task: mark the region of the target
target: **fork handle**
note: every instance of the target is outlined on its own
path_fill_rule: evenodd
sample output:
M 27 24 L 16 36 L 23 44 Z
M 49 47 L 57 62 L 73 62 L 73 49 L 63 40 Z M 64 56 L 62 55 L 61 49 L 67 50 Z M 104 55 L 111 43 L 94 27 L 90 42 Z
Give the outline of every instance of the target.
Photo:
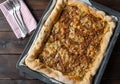
M 23 38 L 25 37 L 27 33 L 25 32 L 24 31 L 20 22 L 18 18 L 17 17 L 16 13 L 13 13 L 13 15 L 19 27 L 19 29 Z
M 21 10 L 17 10 L 15 11 L 18 18 L 21 24 L 24 31 L 24 32 L 28 33 L 28 30 L 25 24 L 21 14 L 20 11 Z

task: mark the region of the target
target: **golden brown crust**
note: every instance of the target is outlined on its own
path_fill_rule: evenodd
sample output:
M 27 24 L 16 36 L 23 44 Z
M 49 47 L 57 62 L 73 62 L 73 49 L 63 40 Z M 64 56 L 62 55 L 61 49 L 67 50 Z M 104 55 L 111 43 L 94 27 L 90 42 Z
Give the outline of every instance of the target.
M 41 63 L 39 59 L 35 59 L 38 58 L 35 56 L 40 53 L 44 43 L 46 39 L 49 35 L 53 25 L 56 21 L 58 17 L 58 16 L 63 8 L 65 4 L 66 1 L 64 0 L 57 0 L 57 3 L 55 7 L 47 20 L 43 26 L 39 36 L 30 49 L 25 60 L 25 64 L 30 68 L 33 70 L 43 73 L 50 77 L 52 77 L 62 82 L 69 84 L 90 84 L 94 75 L 95 75 L 96 71 L 98 68 L 102 60 L 108 44 L 111 36 L 113 32 L 114 27 L 115 29 L 115 24 L 110 16 L 105 15 L 105 13 L 96 9 L 94 9 L 87 5 L 81 2 L 73 2 L 72 0 L 67 3 L 70 5 L 77 6 L 77 5 L 81 7 L 83 7 L 81 8 L 87 12 L 89 12 L 94 15 L 101 18 L 106 21 L 107 21 L 108 25 L 109 24 L 106 29 L 108 29 L 103 33 L 105 33 L 103 39 L 102 37 L 102 42 L 100 46 L 100 50 L 96 57 L 95 61 L 94 62 L 90 67 L 88 72 L 85 75 L 82 81 L 70 79 L 69 76 L 66 76 L 61 73 L 61 72 L 50 68 Z M 39 53 L 38 52 L 39 50 Z
M 56 21 L 58 17 L 58 15 L 59 15 L 61 11 L 64 6 L 64 2 L 65 4 L 64 0 L 61 0 L 57 1 L 57 2 L 55 7 L 48 18 L 44 24 L 38 37 L 36 41 L 36 42 L 33 43 L 31 48 L 30 49 L 28 53 L 28 57 L 26 59 L 26 64 L 29 64 L 29 62 L 31 67 L 31 65 L 30 61 L 33 62 L 36 57 L 36 53 L 37 55 L 39 50 L 39 52 L 42 50 L 40 50 L 43 45 L 45 40 L 47 40 L 44 38 L 47 38 L 51 30 L 52 26 Z

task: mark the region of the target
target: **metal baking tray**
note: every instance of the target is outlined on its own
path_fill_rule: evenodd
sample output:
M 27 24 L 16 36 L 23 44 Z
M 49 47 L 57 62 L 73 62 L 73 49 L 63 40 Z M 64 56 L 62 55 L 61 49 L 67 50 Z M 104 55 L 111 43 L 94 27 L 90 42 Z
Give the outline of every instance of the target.
M 40 20 L 38 24 L 37 28 L 34 32 L 24 50 L 24 51 L 20 57 L 16 65 L 16 66 L 21 72 L 26 73 L 44 82 L 48 84 L 55 84 L 60 83 L 60 82 L 52 78 L 50 78 L 43 74 L 32 70 L 25 66 L 24 63 L 23 58 L 24 60 L 25 56 L 28 52 L 32 44 L 37 37 L 37 36 L 41 29 L 41 26 L 44 22 L 46 18 L 47 20 L 48 15 L 54 6 L 54 4 L 56 0 L 50 0 L 50 1 Z M 117 39 L 120 32 L 120 13 L 109 8 L 102 5 L 91 0 L 81 0 L 84 1 L 93 7 L 94 7 L 98 9 L 103 11 L 109 15 L 114 16 L 115 16 L 116 19 L 117 17 L 116 29 L 115 27 L 114 33 L 111 38 L 108 46 L 106 51 L 104 55 L 104 57 L 98 70 L 97 71 L 97 72 L 93 79 L 92 83 L 95 84 L 100 84 L 101 79 L 103 74 L 108 62 L 113 49 Z

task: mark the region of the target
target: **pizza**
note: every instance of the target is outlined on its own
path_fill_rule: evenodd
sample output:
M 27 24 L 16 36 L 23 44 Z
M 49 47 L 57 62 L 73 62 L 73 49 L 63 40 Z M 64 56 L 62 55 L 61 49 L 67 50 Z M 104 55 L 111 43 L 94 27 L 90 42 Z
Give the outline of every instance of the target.
M 103 58 L 113 32 L 115 27 L 115 22 L 112 18 L 111 16 L 105 14 L 104 12 L 94 8 L 82 2 L 75 0 L 77 1 L 71 0 L 57 0 L 56 5 L 43 25 L 41 30 L 39 33 L 38 37 L 34 41 L 25 59 L 25 62 L 26 66 L 35 71 L 42 73 L 51 78 L 53 78 L 63 83 L 70 84 L 90 84 L 94 75 L 99 67 L 101 62 Z

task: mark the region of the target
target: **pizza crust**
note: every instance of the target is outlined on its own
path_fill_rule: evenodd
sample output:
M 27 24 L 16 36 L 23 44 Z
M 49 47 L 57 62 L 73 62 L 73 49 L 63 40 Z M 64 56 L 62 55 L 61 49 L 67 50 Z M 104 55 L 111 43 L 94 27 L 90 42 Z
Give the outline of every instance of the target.
M 78 6 L 85 8 L 83 9 L 97 16 L 103 18 L 101 19 L 106 20 L 109 25 L 108 28 L 110 30 L 106 30 L 104 37 L 103 37 L 100 49 L 100 52 L 97 54 L 96 59 L 89 69 L 89 72 L 86 73 L 82 81 L 78 80 L 70 79 L 70 77 L 68 76 L 63 75 L 62 73 L 56 70 L 54 70 L 50 68 L 39 62 L 39 59 L 35 59 L 38 58 L 35 56 L 40 53 L 42 48 L 44 45 L 44 43 L 48 37 L 50 33 L 50 32 L 52 29 L 53 23 L 54 25 L 56 21 L 65 5 L 67 1 L 68 0 L 57 0 L 56 6 L 55 7 L 50 15 L 44 24 L 39 35 L 37 39 L 32 45 L 29 51 L 25 60 L 25 62 L 26 66 L 27 66 L 31 69 L 37 71 L 46 75 L 49 77 L 53 78 L 60 81 L 61 82 L 68 84 L 90 84 L 92 81 L 92 79 L 100 65 L 101 62 L 104 56 L 104 54 L 109 43 L 110 39 L 111 35 L 112 36 L 114 28 L 115 28 L 115 22 L 113 22 L 112 18 L 110 16 L 104 15 L 106 14 L 102 11 L 100 11 L 89 6 L 81 2 L 74 2 L 71 0 L 67 3 L 73 5 L 80 5 Z M 39 50 L 39 53 L 38 52 Z

